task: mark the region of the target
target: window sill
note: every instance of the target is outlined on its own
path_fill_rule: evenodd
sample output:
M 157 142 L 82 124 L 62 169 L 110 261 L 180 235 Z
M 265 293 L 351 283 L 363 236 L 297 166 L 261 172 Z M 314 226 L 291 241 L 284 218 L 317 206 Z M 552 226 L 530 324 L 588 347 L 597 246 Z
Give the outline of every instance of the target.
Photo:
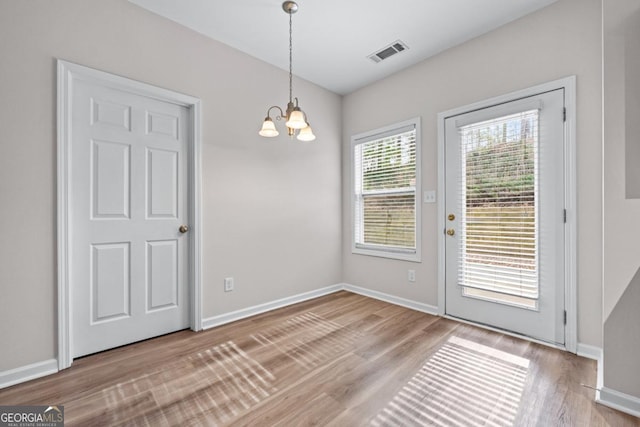
M 413 253 L 405 252 L 397 252 L 380 250 L 370 249 L 364 248 L 352 247 L 352 254 L 359 255 L 363 255 L 384 258 L 404 261 L 415 262 L 419 263 L 421 260 L 420 254 L 417 252 Z

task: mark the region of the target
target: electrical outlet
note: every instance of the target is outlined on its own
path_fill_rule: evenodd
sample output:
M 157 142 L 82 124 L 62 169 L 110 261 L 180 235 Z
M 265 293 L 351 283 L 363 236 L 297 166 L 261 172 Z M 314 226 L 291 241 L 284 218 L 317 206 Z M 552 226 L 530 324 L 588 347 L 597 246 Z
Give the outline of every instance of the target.
M 234 287 L 234 278 L 232 277 L 228 277 L 224 279 L 224 291 L 227 292 L 233 291 Z
M 410 282 L 414 282 L 416 281 L 415 270 L 408 270 L 408 281 Z

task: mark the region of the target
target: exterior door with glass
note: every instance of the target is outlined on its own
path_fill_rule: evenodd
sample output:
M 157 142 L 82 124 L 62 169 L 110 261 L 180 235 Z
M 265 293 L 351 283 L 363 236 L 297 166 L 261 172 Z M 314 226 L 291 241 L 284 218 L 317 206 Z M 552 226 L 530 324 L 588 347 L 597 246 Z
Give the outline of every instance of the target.
M 446 211 L 445 278 L 445 311 L 447 315 L 506 330 L 556 344 L 565 344 L 565 291 L 564 228 L 565 224 L 564 165 L 564 89 L 559 89 L 446 118 L 445 123 L 445 207 Z

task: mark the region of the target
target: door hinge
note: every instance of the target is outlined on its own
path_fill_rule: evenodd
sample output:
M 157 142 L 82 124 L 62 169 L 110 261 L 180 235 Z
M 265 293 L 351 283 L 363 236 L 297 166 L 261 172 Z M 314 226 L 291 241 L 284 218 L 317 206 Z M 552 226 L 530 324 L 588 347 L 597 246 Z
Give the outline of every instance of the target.
M 564 310 L 564 325 L 568 324 L 567 323 L 567 312 L 568 311 Z
M 563 211 L 563 222 L 566 223 L 567 223 L 567 211 L 565 208 Z
M 566 107 L 563 107 L 563 122 L 566 122 L 567 114 L 567 112 Z

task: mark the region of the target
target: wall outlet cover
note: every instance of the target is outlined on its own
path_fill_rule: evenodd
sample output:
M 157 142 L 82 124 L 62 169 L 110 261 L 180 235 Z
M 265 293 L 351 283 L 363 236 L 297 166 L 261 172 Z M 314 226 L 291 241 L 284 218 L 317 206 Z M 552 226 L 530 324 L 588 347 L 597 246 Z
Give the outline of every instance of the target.
M 224 290 L 225 292 L 229 292 L 233 290 L 234 288 L 234 281 L 233 277 L 229 277 L 224 279 Z

